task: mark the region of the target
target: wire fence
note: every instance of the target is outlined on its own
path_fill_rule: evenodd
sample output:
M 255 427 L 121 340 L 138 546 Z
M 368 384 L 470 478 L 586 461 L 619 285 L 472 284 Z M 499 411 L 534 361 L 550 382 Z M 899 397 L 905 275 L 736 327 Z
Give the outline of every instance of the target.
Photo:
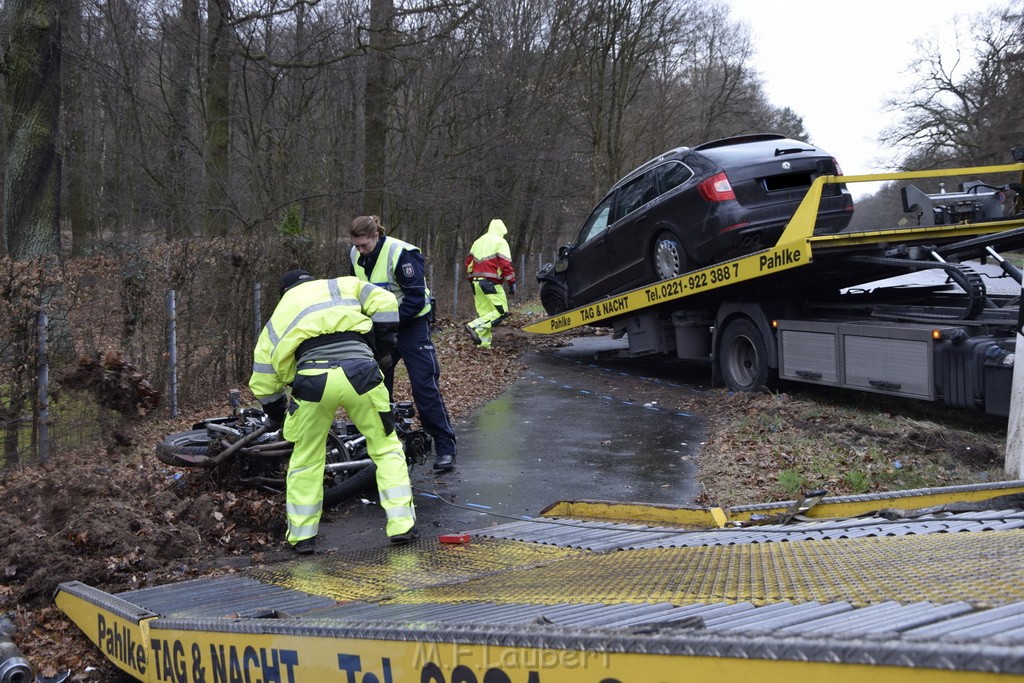
M 27 262 L 0 259 L 0 286 L 7 295 L 0 305 L 0 432 L 4 441 L 0 467 L 58 458 L 63 450 L 94 444 L 115 448 L 123 423 L 151 416 L 172 417 L 222 396 L 228 388 L 245 384 L 251 372 L 252 351 L 262 326 L 277 302 L 280 274 L 299 266 L 322 278 L 350 274 L 348 263 L 340 263 L 333 245 L 306 238 L 265 238 L 192 240 L 148 245 L 108 245 L 88 256 Z M 426 253 L 428 284 L 436 300 L 439 326 L 458 325 L 476 316 L 461 258 L 436 262 Z M 519 294 L 511 304 L 521 306 L 538 295 L 535 273 L 543 263 L 543 256 L 529 253 L 513 259 L 519 275 Z

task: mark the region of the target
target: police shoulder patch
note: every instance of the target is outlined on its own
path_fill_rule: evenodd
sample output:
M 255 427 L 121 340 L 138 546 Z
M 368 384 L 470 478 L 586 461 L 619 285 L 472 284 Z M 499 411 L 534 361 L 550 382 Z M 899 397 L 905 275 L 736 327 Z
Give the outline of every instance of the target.
M 402 271 L 404 276 L 408 278 L 412 278 L 415 272 L 412 264 L 408 263 L 404 263 L 402 266 Z

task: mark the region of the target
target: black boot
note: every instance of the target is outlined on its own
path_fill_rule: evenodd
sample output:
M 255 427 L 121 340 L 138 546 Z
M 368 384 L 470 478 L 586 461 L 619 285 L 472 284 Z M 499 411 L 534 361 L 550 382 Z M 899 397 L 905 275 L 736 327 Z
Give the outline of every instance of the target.
M 313 554 L 315 551 L 315 537 L 304 539 L 299 541 L 292 546 L 294 552 L 299 555 L 304 555 Z
M 433 469 L 439 471 L 448 471 L 454 469 L 455 466 L 456 456 L 453 452 L 449 454 L 439 454 L 437 455 L 433 465 Z

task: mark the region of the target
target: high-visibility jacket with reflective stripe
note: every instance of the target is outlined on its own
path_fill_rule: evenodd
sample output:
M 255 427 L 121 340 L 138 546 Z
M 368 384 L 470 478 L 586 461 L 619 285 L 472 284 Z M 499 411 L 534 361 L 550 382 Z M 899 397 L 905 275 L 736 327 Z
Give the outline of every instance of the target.
M 284 387 L 294 379 L 296 372 L 296 350 L 303 341 L 326 334 L 349 331 L 364 334 L 372 333 L 375 325 L 398 325 L 398 304 L 394 294 L 350 276 L 331 279 L 304 282 L 285 292 L 259 337 L 254 352 L 253 370 L 249 384 L 254 395 L 263 403 L 283 394 Z
M 516 276 L 511 260 L 510 248 L 504 237 L 507 233 L 507 228 L 501 219 L 493 219 L 489 224 L 487 232 L 476 240 L 471 247 L 470 252 L 465 261 L 467 272 L 466 277 L 470 280 L 484 278 L 496 283 L 507 283 L 511 284 L 516 282 Z
M 358 250 L 353 246 L 350 251 L 350 257 L 355 276 L 362 280 L 367 281 L 379 287 L 387 289 L 396 296 L 400 307 L 404 297 L 404 292 L 396 280 L 395 273 L 399 258 L 404 251 L 411 251 L 420 252 L 419 248 L 390 236 L 381 237 L 384 242 L 371 273 L 367 274 L 364 268 L 358 264 L 359 255 Z M 430 293 L 424 284 L 424 307 L 413 317 L 417 318 L 427 314 L 430 309 Z

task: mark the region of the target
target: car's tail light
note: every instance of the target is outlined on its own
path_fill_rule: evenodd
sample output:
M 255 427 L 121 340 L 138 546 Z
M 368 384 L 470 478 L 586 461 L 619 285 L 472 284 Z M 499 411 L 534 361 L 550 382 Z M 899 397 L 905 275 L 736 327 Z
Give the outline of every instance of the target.
M 698 190 L 702 197 L 708 201 L 715 202 L 731 200 L 735 200 L 736 197 L 726 174 L 723 172 L 710 177 L 699 183 Z

